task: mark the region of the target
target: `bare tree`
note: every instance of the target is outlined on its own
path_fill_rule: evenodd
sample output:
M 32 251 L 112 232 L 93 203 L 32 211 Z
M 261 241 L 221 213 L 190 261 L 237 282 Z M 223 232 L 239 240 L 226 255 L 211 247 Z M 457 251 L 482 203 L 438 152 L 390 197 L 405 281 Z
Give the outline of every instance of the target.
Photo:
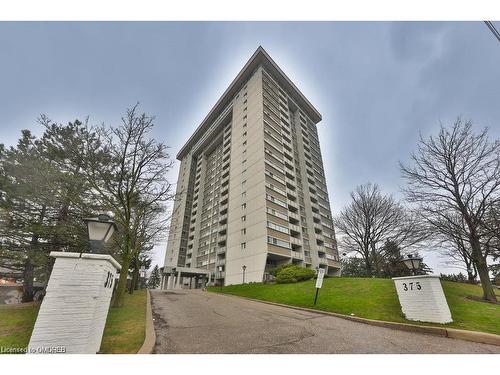
M 411 155 L 411 164 L 400 163 L 403 177 L 408 181 L 404 190 L 409 201 L 417 205 L 422 215 L 435 230 L 450 238 L 459 237 L 467 240 L 470 245 L 471 256 L 478 271 L 483 291 L 483 299 L 497 301 L 488 273 L 487 258 L 491 251 L 486 244 L 495 231 L 486 224 L 488 212 L 500 203 L 500 141 L 489 142 L 486 128 L 477 134 L 473 133 L 471 121 L 464 122 L 459 118 L 449 130 L 442 125 L 437 137 L 432 136 L 427 139 L 420 136 L 417 152 Z M 457 215 L 462 220 L 456 221 Z
M 404 250 L 418 245 L 425 239 L 426 235 L 416 216 L 409 212 L 390 195 L 383 195 L 377 185 L 369 183 L 357 187 L 351 194 L 351 203 L 341 211 L 334 221 L 335 226 L 339 229 L 341 236 L 340 245 L 346 253 L 353 252 L 361 256 L 365 263 L 365 267 L 368 275 L 380 274 L 380 263 L 386 255 L 383 244 L 388 241 L 392 241 L 396 246 Z
M 122 269 L 113 305 L 122 307 L 127 284 L 128 270 L 132 260 L 145 242 L 147 237 L 143 230 L 144 226 L 151 228 L 147 223 L 154 211 L 161 207 L 174 197 L 172 186 L 166 179 L 166 175 L 173 165 L 165 144 L 149 136 L 154 124 L 154 118 L 143 113 L 139 114 L 136 106 L 128 110 L 120 126 L 108 128 L 104 126 L 93 128 L 89 132 L 84 151 L 81 157 L 84 163 L 82 170 L 97 199 L 102 207 L 108 207 L 113 213 L 119 228 L 119 235 L 115 237 Z
M 458 266 L 466 270 L 469 283 L 475 282 L 478 275 L 477 268 L 473 260 L 470 243 L 467 238 L 463 237 L 464 230 L 458 231 L 455 229 L 464 224 L 460 217 L 456 217 L 457 221 L 462 221 L 462 224 L 458 223 L 452 226 L 448 226 L 448 231 L 436 231 L 434 227 L 429 228 L 430 232 L 435 234 L 436 243 L 436 247 L 441 248 L 441 252 L 448 260 L 448 264 Z

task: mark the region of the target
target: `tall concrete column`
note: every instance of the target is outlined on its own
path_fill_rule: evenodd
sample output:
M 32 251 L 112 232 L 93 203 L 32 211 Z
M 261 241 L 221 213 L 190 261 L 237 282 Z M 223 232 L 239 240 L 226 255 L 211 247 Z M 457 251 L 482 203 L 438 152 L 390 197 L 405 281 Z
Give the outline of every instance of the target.
M 85 254 L 65 252 L 51 252 L 50 256 L 55 258 L 53 269 L 47 286 L 47 290 L 39 311 L 28 347 L 30 353 L 43 353 L 52 348 L 60 348 L 55 352 L 96 354 L 99 350 L 110 303 L 116 274 L 121 267 L 117 261 L 109 255 L 99 254 Z
M 181 271 L 178 271 L 176 279 L 176 289 L 181 289 Z

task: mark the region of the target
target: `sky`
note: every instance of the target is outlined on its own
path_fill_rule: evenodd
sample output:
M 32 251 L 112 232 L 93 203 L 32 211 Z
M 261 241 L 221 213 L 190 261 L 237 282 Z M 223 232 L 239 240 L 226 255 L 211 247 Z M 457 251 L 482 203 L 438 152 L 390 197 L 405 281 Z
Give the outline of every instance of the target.
M 482 22 L 128 22 L 66 22 L 48 23 L 0 22 L 0 143 L 14 146 L 22 129 L 29 129 L 39 136 L 43 130 L 36 120 L 42 112 L 58 123 L 89 117 L 90 124 L 118 124 L 124 111 L 139 101 L 141 110 L 156 117 L 155 137 L 167 143 L 175 155 L 259 45 L 264 48 L 324 117 L 318 128 L 333 215 L 349 202 L 349 194 L 357 185 L 369 182 L 378 183 L 384 192 L 401 199 L 400 188 L 403 184 L 398 163 L 407 159 L 416 146 L 419 134 L 426 136 L 438 133 L 440 123 L 450 124 L 459 116 L 473 121 L 477 130 L 488 127 L 491 139 L 500 139 L 500 44 Z M 454 272 L 432 250 L 424 254 L 425 260 L 436 272 Z M 163 265 L 165 246 L 158 244 L 153 262 Z M 178 163 L 171 173 L 171 181 L 176 182 Z

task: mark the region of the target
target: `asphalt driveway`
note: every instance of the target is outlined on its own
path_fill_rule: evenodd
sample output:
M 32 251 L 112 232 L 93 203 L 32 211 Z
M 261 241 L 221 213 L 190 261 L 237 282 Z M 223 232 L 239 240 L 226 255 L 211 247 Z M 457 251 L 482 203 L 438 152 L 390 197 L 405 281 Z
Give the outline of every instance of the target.
M 196 290 L 177 290 L 173 291 L 151 291 L 154 322 L 157 338 L 154 353 L 345 353 L 500 353 L 500 347 L 417 333 L 413 333 L 372 326 L 335 317 L 256 302 L 243 299 Z

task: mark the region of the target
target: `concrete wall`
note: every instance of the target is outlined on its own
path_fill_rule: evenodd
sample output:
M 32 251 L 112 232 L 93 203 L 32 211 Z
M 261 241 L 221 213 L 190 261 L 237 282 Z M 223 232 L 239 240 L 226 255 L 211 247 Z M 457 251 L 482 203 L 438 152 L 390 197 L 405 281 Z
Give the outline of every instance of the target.
M 427 275 L 416 276 L 393 278 L 403 313 L 407 319 L 411 320 L 427 322 L 444 323 L 452 322 L 451 314 L 438 276 Z
M 245 273 L 245 282 L 261 282 L 267 258 L 266 232 L 265 193 L 263 112 L 262 95 L 262 78 L 260 67 L 242 89 L 233 103 L 233 111 L 229 192 L 227 249 L 226 258 L 226 285 L 241 283 L 243 278 L 243 264 L 247 267 Z M 246 234 L 242 236 L 241 229 L 246 228 Z M 246 243 L 246 249 L 241 249 L 241 243 Z M 241 216 L 246 215 L 246 220 L 242 223 Z M 242 203 L 246 203 L 246 209 L 241 208 Z M 244 191 L 246 196 L 241 197 Z M 243 165 L 242 160 L 247 160 Z M 242 181 L 246 181 L 243 187 Z M 243 127 L 246 122 L 247 126 Z M 242 144 L 246 141 L 246 145 Z
M 173 212 L 170 226 L 164 265 L 167 266 L 178 266 L 179 251 L 181 246 L 182 233 L 184 221 L 184 216 L 186 214 L 186 203 L 192 158 L 190 152 L 181 162 L 177 183 L 176 194 L 176 199 L 174 203 Z

